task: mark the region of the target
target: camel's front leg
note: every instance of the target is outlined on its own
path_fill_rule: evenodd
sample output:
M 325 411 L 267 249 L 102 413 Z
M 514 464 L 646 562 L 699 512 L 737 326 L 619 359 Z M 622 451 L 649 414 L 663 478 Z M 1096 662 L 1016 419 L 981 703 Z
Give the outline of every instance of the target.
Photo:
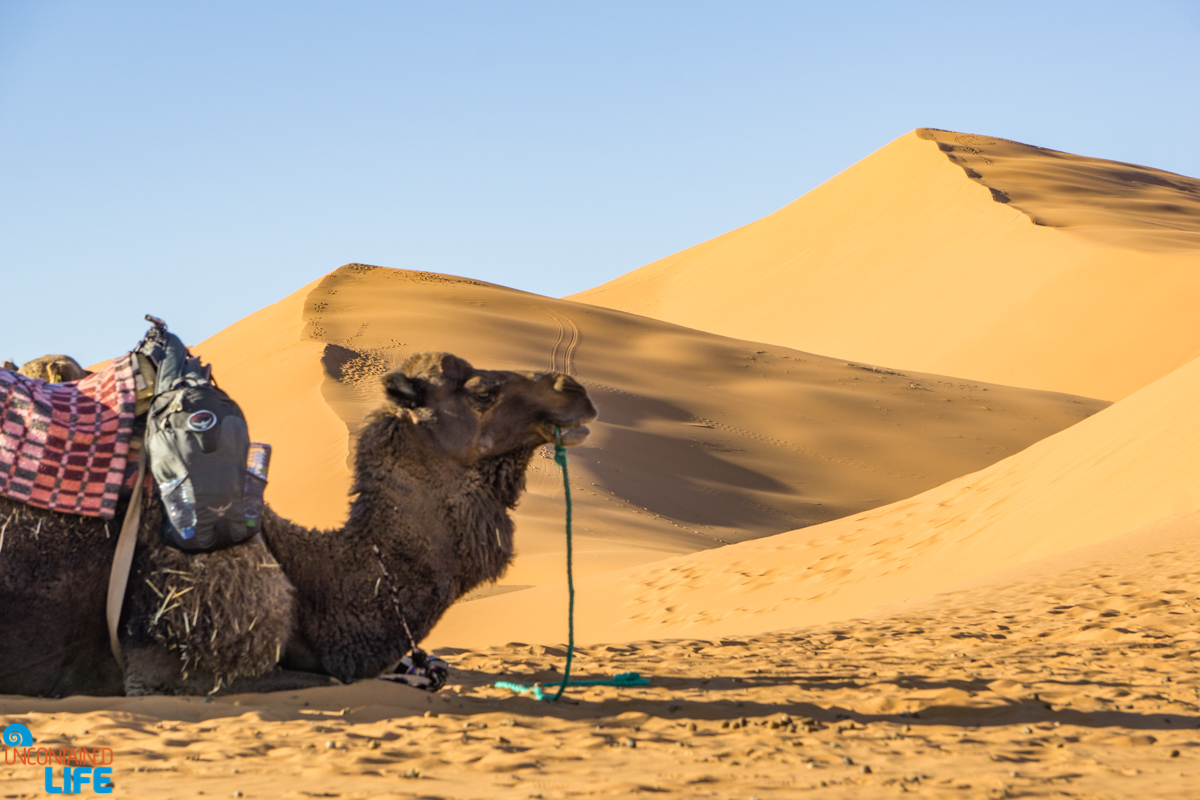
M 221 690 L 220 694 L 263 693 L 283 691 L 292 691 L 323 686 L 340 685 L 337 680 L 327 675 L 290 669 L 278 668 L 273 671 L 261 676 L 250 678 L 240 678 L 233 681 Z
M 125 693 L 129 696 L 156 695 L 198 695 L 290 691 L 321 686 L 338 685 L 337 681 L 328 675 L 278 668 L 261 676 L 238 678 L 231 681 L 223 681 L 218 688 L 216 676 L 208 672 L 193 670 L 184 678 L 181 662 L 177 655 L 160 646 L 152 645 L 125 647 Z

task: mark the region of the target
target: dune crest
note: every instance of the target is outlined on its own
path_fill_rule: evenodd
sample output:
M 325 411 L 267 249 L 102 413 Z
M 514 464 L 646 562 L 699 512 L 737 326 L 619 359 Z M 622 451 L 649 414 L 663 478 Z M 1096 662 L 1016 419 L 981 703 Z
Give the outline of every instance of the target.
M 1117 400 L 1200 356 L 1200 330 L 1192 322 L 1200 291 L 1200 181 L 1152 169 L 1051 151 L 994 138 L 923 129 L 904 135 L 782 209 L 755 222 L 662 259 L 570 298 L 727 335 L 870 363 Z
M 988 188 L 996 202 L 1008 204 L 1027 215 L 1035 225 L 1064 229 L 1092 240 L 1136 250 L 1193 253 L 1200 249 L 1200 180 L 1140 165 L 1081 156 L 1004 139 L 933 129 L 917 129 L 917 137 L 935 142 L 948 159 L 962 167 L 967 177 Z

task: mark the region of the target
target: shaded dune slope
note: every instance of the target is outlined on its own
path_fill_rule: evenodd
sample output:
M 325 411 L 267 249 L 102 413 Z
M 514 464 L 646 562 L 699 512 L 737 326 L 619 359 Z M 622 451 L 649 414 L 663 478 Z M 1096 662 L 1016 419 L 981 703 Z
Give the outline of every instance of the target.
M 1136 249 L 1166 252 L 1194 252 L 1200 249 L 1200 180 L 1136 164 L 1091 158 L 1003 139 L 934 129 L 916 130 L 917 137 L 936 142 L 939 149 L 971 179 L 988 188 L 996 202 L 1005 203 L 1027 215 L 1035 225 L 1066 230 L 1091 240 Z
M 995 138 L 924 129 L 904 135 L 772 215 L 636 270 L 571 298 L 722 334 L 871 363 L 1118 400 L 1200 355 L 1200 329 L 1191 322 L 1200 299 L 1200 181 L 1150 168 L 1057 152 Z
M 335 526 L 346 512 L 352 434 L 382 398 L 378 377 L 420 350 L 447 350 L 488 368 L 566 370 L 586 384 L 602 413 L 587 444 L 571 451 L 579 572 L 590 574 L 813 525 L 906 497 L 994 462 L 1086 417 L 1105 405 L 1102 401 L 869 367 L 772 346 L 734 340 L 612 310 L 534 295 L 480 282 L 421 272 L 348 265 L 202 343 L 196 349 L 213 362 L 218 379 L 245 407 L 253 436 L 277 447 L 268 498 L 282 513 L 312 525 Z M 529 491 L 517 511 L 519 559 L 503 583 L 512 588 L 562 579 L 562 478 L 545 450 L 530 468 Z
M 578 634 L 583 641 L 621 641 L 639 638 L 728 635 L 783 629 L 859 615 L 1040 558 L 1111 539 L 1164 518 L 1200 509 L 1200 420 L 1194 412 L 1194 399 L 1200 391 L 1199 359 L 1094 416 L 988 468 L 904 500 L 815 527 L 590 578 L 579 585 Z M 432 636 L 438 642 L 562 641 L 565 633 L 562 621 L 513 617 L 503 597 L 453 608 Z M 561 585 L 531 589 L 523 601 L 533 607 L 564 607 L 565 593 Z M 481 630 L 479 619 L 505 621 Z

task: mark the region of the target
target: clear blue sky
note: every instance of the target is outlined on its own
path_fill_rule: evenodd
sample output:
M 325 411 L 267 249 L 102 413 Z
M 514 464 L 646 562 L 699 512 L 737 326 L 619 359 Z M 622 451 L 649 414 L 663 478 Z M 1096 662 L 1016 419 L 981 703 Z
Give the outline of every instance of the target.
M 931 126 L 998 136 L 1200 176 L 1200 2 L 695 2 L 169 2 L 0 0 L 0 358 L 25 359 L 64 351 L 87 363 L 127 350 L 140 338 L 146 311 L 166 318 L 187 341 L 198 341 L 348 261 L 466 275 L 556 297 L 581 290 L 770 213 L 912 128 Z

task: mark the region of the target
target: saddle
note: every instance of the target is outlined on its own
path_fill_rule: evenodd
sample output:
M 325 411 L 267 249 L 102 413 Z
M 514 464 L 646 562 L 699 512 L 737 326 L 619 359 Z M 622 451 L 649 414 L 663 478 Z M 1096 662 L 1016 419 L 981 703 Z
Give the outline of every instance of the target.
M 141 447 L 147 448 L 149 473 L 167 512 L 162 536 L 170 544 L 184 550 L 201 551 L 238 544 L 258 533 L 270 446 L 250 442 L 243 415 L 237 404 L 215 385 L 210 373 L 160 321 L 152 318 L 154 325 L 138 348 L 106 363 L 101 370 L 77 380 L 57 383 L 27 376 L 29 364 L 18 371 L 0 367 L 0 496 L 51 511 L 112 519 L 120 501 L 133 495 Z
M 0 495 L 47 510 L 112 519 L 126 482 L 137 413 L 139 377 L 135 359 L 128 353 L 87 377 L 70 383 L 55 383 L 27 377 L 9 369 L 0 369 Z

